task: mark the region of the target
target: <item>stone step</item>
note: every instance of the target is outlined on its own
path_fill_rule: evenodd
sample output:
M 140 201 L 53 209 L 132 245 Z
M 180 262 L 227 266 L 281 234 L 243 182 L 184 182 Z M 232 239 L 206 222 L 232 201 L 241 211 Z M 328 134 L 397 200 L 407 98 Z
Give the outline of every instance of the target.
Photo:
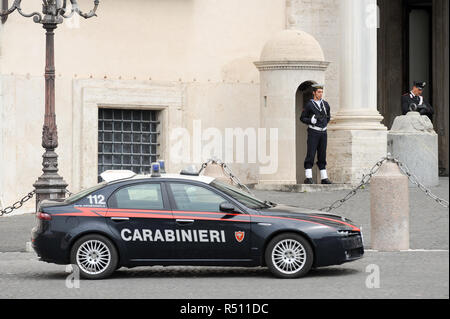
M 251 185 L 251 189 L 259 191 L 274 191 L 296 193 L 301 193 L 324 192 L 330 192 L 346 190 L 351 190 L 353 185 L 347 184 L 336 184 L 328 185 L 316 184 L 310 185 L 302 184 L 292 185 L 278 184 L 280 185 L 272 184 L 254 184 L 256 185 Z

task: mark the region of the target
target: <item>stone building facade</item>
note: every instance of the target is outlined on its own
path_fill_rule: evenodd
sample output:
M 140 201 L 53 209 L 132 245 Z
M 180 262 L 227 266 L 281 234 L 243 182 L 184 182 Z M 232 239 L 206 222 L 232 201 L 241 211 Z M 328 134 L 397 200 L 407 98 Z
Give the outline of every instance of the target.
M 396 112 L 395 96 L 402 93 L 388 89 L 390 81 L 385 69 L 380 66 L 381 59 L 389 49 L 380 50 L 380 45 L 391 40 L 385 34 L 396 22 L 384 1 L 368 0 L 128 0 L 101 1 L 97 18 L 86 20 L 75 17 L 59 26 L 55 33 L 56 77 L 56 118 L 59 136 L 59 167 L 70 191 L 75 192 L 96 183 L 102 170 L 119 167 L 131 168 L 145 172 L 150 161 L 159 158 L 167 160 L 169 172 L 177 172 L 189 163 L 199 164 L 212 153 L 202 148 L 212 139 L 227 136 L 230 130 L 251 142 L 240 143 L 234 138 L 234 145 L 223 145 L 218 155 L 229 162 L 235 173 L 246 183 L 298 183 L 302 181 L 303 151 L 306 144 L 305 127 L 300 125 L 298 113 L 312 83 L 325 82 L 326 97 L 332 108 L 333 121 L 330 128 L 329 176 L 337 182 L 355 183 L 369 166 L 386 153 L 386 134 L 390 124 L 385 120 Z M 44 71 L 45 45 L 44 30 L 30 20 L 13 13 L 0 25 L 0 206 L 5 206 L 32 189 L 32 185 L 41 174 L 41 138 L 44 108 Z M 275 173 L 262 174 L 260 166 L 264 166 L 247 150 L 242 161 L 237 148 L 256 149 L 259 128 L 278 129 L 279 146 L 277 150 L 278 165 Z M 442 121 L 441 152 L 448 149 L 448 122 Z M 265 48 L 279 39 L 288 39 L 268 55 Z M 439 5 L 448 12 L 448 1 L 423 1 L 434 8 Z M 40 9 L 31 1 L 22 1 L 25 13 Z M 442 90 L 440 109 L 448 109 L 448 93 Z M 448 156 L 441 159 L 443 172 L 448 174 Z M 293 33 L 305 35 L 309 42 L 301 44 Z M 378 13 L 382 24 L 386 15 L 390 22 L 378 29 Z M 35 203 L 29 203 L 22 211 L 32 211 Z M 181 153 L 174 152 L 174 145 L 184 146 Z M 441 40 L 441 46 L 448 50 L 448 42 Z M 285 57 L 278 54 L 285 49 L 289 51 Z M 306 55 L 313 45 L 313 56 Z M 264 62 L 273 65 L 269 72 Z M 405 79 L 402 90 L 409 85 Z M 116 136 L 122 143 L 114 144 Z

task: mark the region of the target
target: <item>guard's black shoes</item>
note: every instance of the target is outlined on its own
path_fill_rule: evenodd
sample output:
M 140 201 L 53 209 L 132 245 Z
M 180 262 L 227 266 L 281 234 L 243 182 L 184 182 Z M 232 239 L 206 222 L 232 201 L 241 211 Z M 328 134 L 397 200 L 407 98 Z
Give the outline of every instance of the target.
M 325 179 L 321 181 L 321 184 L 329 184 L 327 185 L 333 184 L 329 179 Z
M 304 184 L 310 185 L 314 184 L 313 179 L 311 178 L 307 178 L 306 180 L 305 178 Z

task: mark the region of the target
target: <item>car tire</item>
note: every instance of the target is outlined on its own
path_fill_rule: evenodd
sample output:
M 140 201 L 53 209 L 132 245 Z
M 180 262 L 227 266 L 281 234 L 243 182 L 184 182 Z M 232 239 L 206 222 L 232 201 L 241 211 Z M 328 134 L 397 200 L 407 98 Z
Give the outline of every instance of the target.
M 95 234 L 84 236 L 76 241 L 71 250 L 70 259 L 72 265 L 76 265 L 78 267 L 81 278 L 94 280 L 107 278 L 117 269 L 119 258 L 117 250 L 112 242 L 107 238 L 103 236 Z
M 309 242 L 301 235 L 294 233 L 285 233 L 277 236 L 272 239 L 267 246 L 265 253 L 265 261 L 267 266 L 273 275 L 279 278 L 290 279 L 300 278 L 306 275 L 312 267 L 314 258 L 314 252 Z

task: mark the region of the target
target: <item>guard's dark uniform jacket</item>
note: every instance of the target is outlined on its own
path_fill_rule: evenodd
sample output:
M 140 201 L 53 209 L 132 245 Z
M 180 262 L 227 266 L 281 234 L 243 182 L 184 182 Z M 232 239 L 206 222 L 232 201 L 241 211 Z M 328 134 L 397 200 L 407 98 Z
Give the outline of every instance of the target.
M 326 170 L 326 165 L 327 131 L 327 126 L 331 119 L 329 103 L 323 100 L 320 103 L 312 100 L 310 100 L 304 107 L 300 120 L 304 123 L 308 125 L 307 155 L 305 161 L 305 169 L 311 169 L 314 164 L 314 159 L 317 151 L 318 155 L 318 165 L 320 170 Z M 314 115 L 317 121 L 314 125 L 311 120 Z
M 402 114 L 405 115 L 409 112 L 410 112 L 410 108 L 411 104 L 416 104 L 418 107 L 417 111 L 422 115 L 427 115 L 432 121 L 432 117 L 434 113 L 434 110 L 432 106 L 427 102 L 426 102 L 422 96 L 416 96 L 411 92 L 407 93 L 402 96 Z

